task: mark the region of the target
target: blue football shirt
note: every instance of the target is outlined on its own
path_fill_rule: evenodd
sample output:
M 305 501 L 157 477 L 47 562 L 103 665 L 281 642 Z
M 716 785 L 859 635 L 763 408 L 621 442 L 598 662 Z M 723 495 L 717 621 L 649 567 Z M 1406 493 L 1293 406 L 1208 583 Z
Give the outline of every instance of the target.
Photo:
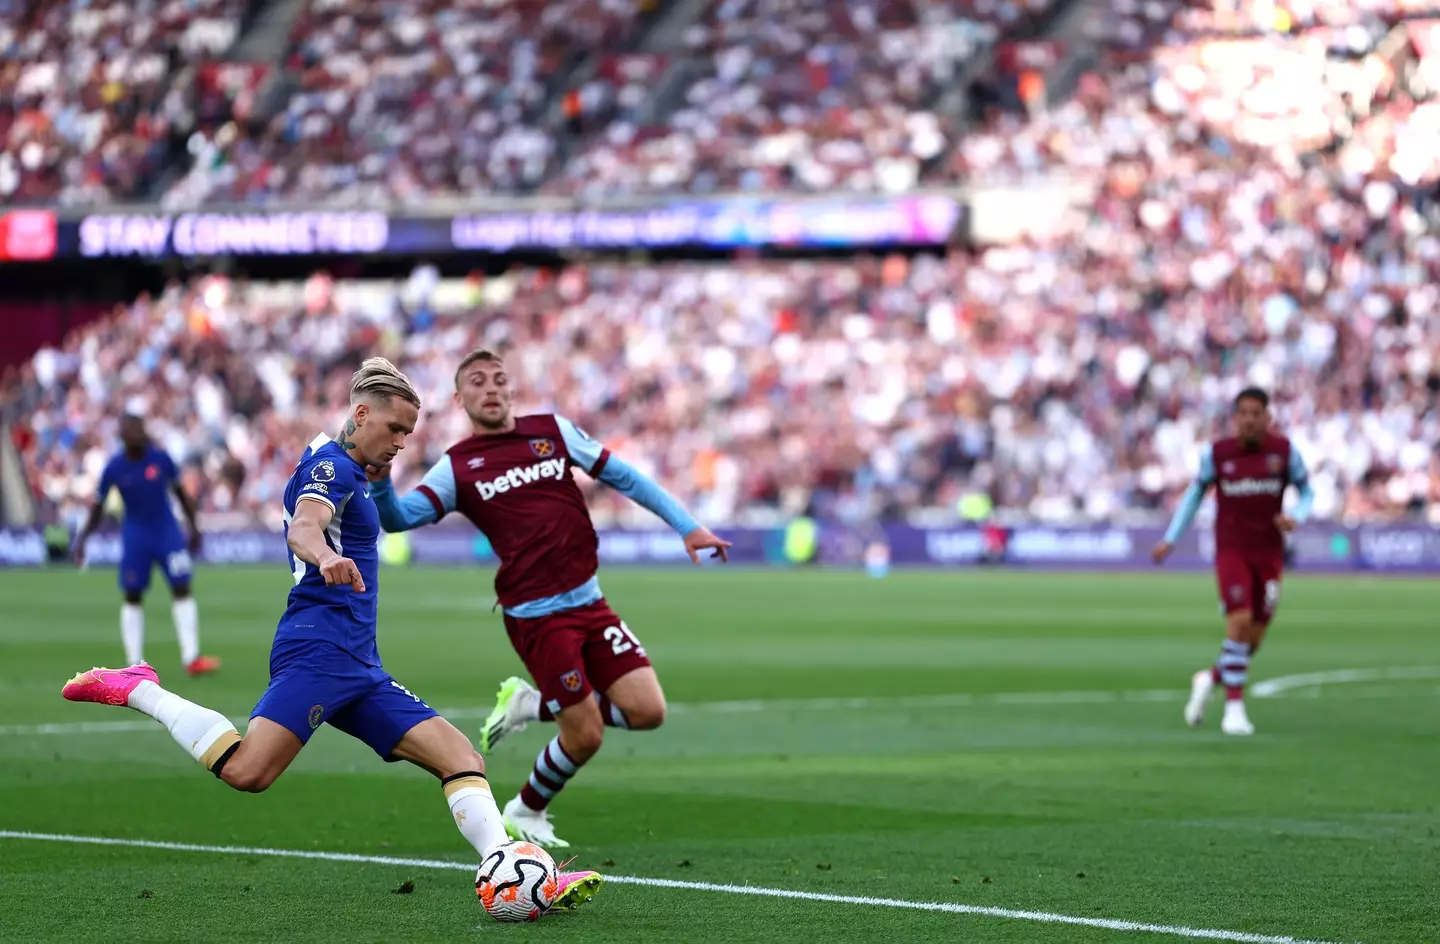
M 177 468 L 168 453 L 149 443 L 139 459 L 131 459 L 123 450 L 112 457 L 104 469 L 98 490 L 97 500 L 103 503 L 112 488 L 119 490 L 124 503 L 123 536 L 126 541 L 150 538 L 170 538 L 180 533 L 169 496 L 178 478 Z
M 320 501 L 332 510 L 332 519 L 326 531 L 326 542 L 337 554 L 355 561 L 367 589 L 358 593 L 348 585 L 328 587 L 318 569 L 289 554 L 294 583 L 285 612 L 277 628 L 272 660 L 315 640 L 333 643 L 367 666 L 380 666 L 376 641 L 380 527 L 378 511 L 371 497 L 371 486 L 362 469 L 339 445 L 323 434 L 311 442 L 288 481 L 284 498 L 285 535 L 301 501 Z

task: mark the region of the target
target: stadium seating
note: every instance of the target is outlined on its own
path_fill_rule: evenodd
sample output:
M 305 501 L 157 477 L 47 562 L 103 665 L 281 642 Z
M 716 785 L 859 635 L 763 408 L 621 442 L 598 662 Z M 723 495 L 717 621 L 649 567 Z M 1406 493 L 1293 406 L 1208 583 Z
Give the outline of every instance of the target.
M 0 203 L 11 205 L 50 203 L 89 205 L 142 196 L 170 161 L 169 130 L 182 94 L 172 83 L 180 69 L 229 47 L 249 6 L 246 0 L 199 0 L 178 4 L 38 0 L 32 3 L 11 2 L 0 7 Z
M 624 114 L 584 145 L 546 190 L 590 196 L 618 192 L 752 190 L 905 190 L 914 186 L 923 167 L 944 152 L 948 143 L 937 116 L 926 108 L 964 62 L 999 31 L 966 2 L 941 3 L 750 0 L 712 3 L 685 34 L 682 103 L 669 116 L 646 125 Z
M 719 2 L 703 9 L 680 54 L 607 54 L 565 111 L 581 146 L 548 187 L 563 193 L 752 187 L 881 187 L 912 181 L 929 161 L 929 181 L 1009 181 L 1056 174 L 1092 182 L 1097 198 L 1075 233 L 935 257 L 720 264 L 577 264 L 557 271 L 527 270 L 457 288 L 420 273 L 407 285 L 250 287 L 206 279 L 139 302 L 40 356 L 6 396 L 31 406 L 26 456 L 39 490 L 62 509 L 87 499 L 117 415 L 133 398 L 188 467 L 207 510 L 252 515 L 273 508 L 295 448 L 333 415 L 347 372 L 365 352 L 386 351 L 417 377 L 433 410 L 404 462 L 412 475 L 465 429 L 448 404 L 449 364 L 476 342 L 511 348 L 530 405 L 559 408 L 653 469 L 718 522 L 773 508 L 859 517 L 951 508 L 964 487 L 988 488 L 1006 511 L 1049 520 L 1107 520 L 1166 507 L 1192 474 L 1196 442 L 1214 433 L 1238 384 L 1250 379 L 1276 391 L 1279 417 L 1314 467 L 1320 515 L 1333 519 L 1440 513 L 1440 292 L 1440 204 L 1432 20 L 1405 23 L 1418 65 L 1401 71 L 1366 53 L 1411 6 L 1396 2 L 1278 4 L 1226 18 L 1202 4 L 1101 4 L 1087 28 L 1104 42 L 1104 68 L 1083 76 L 1072 99 L 1024 117 L 996 113 L 941 155 L 896 132 L 922 111 L 954 48 L 919 39 L 932 24 L 914 5 L 814 3 Z M 419 162 L 429 106 L 399 108 L 417 73 L 384 67 L 408 48 L 472 81 L 519 76 L 516 56 L 471 60 L 443 45 L 456 35 L 503 45 L 536 9 L 520 4 L 482 22 L 465 4 L 434 20 L 377 22 L 336 3 L 315 2 L 296 31 L 289 63 L 304 78 L 281 124 L 299 136 L 291 174 L 242 137 L 226 153 L 250 171 L 210 174 L 212 198 L 383 196 L 534 184 L 540 177 L 509 160 Z M 532 36 L 526 62 L 553 64 L 586 37 L 624 35 L 638 8 L 576 0 Z M 640 128 L 648 90 L 680 68 L 688 78 L 681 107 L 660 130 Z M 323 114 L 364 115 L 385 141 L 380 151 L 354 151 L 363 141 Z M 519 123 L 528 105 L 490 98 L 477 111 L 443 110 L 481 125 L 505 111 Z M 1007 24 L 1015 18 L 949 2 L 923 8 Z M 906 153 L 916 166 L 890 176 L 886 160 Z M 896 48 L 922 49 L 896 68 Z M 483 135 L 493 157 L 507 136 Z M 512 124 L 523 138 L 541 126 Z
M 776 509 L 858 518 L 952 508 L 966 488 L 986 488 L 1009 513 L 1055 522 L 1154 517 L 1193 474 L 1198 441 L 1219 431 L 1239 383 L 1252 378 L 1278 391 L 1277 415 L 1312 464 L 1321 517 L 1440 515 L 1436 349 L 1440 312 L 1420 305 L 1403 317 L 1380 294 L 1361 292 L 1355 308 L 1324 303 L 1354 294 L 1342 285 L 1305 310 L 1279 290 L 1233 310 L 1202 295 L 1172 300 L 1153 318 L 1138 306 L 1141 288 L 1113 290 L 1116 261 L 1095 257 L 1091 268 L 1045 280 L 1059 260 L 1043 253 L 993 249 L 981 255 L 743 264 L 584 265 L 450 284 L 421 269 L 408 282 L 335 284 L 318 275 L 305 284 L 236 286 L 213 277 L 140 301 L 36 357 L 27 380 L 6 395 L 27 405 L 26 462 L 43 497 L 69 515 L 90 498 L 119 413 L 133 408 L 150 416 L 158 440 L 177 455 L 207 511 L 257 517 L 270 525 L 296 450 L 341 414 L 349 371 L 369 352 L 389 353 L 415 379 L 428 406 L 397 474 L 410 482 L 467 428 L 448 398 L 456 354 L 480 343 L 507 349 L 527 408 L 561 410 L 665 481 L 712 520 L 733 522 Z M 1358 253 L 1347 264 L 1361 286 L 1383 270 Z M 596 505 L 603 520 L 625 504 L 603 494 Z
M 474 0 L 445 4 L 416 0 L 378 5 L 348 0 L 313 0 L 296 24 L 284 65 L 294 89 L 285 107 L 257 136 L 230 132 L 179 184 L 170 202 L 258 202 L 288 200 L 350 204 L 403 202 L 420 196 L 532 190 L 547 174 L 557 142 L 543 120 L 545 107 L 569 70 L 597 49 L 616 48 L 628 39 L 644 6 L 632 0 Z

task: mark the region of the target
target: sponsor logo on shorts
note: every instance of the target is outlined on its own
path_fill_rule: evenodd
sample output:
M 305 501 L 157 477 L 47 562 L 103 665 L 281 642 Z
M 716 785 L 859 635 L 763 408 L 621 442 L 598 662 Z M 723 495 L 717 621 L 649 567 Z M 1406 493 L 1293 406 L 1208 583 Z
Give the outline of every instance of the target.
M 1231 586 L 1229 589 L 1229 593 L 1232 600 L 1238 602 L 1244 599 L 1245 593 L 1245 588 L 1241 585 L 1236 584 Z
M 324 706 L 316 703 L 310 710 L 308 716 L 309 724 L 312 730 L 316 729 L 321 724 L 324 712 Z
M 552 456 L 555 450 L 554 442 L 546 438 L 539 438 L 528 441 L 533 452 L 537 457 L 546 458 Z
M 311 477 L 314 481 L 321 482 L 328 482 L 335 480 L 336 472 L 334 463 L 328 460 L 322 460 L 312 467 Z
M 549 479 L 563 480 L 567 471 L 566 460 L 559 458 L 553 458 L 529 466 L 512 468 L 506 473 L 488 481 L 476 481 L 475 486 L 483 500 L 488 501 L 501 494 L 528 484 Z
M 582 676 L 579 670 L 571 670 L 561 675 L 561 683 L 569 692 L 576 692 L 580 690 L 582 686 Z
M 1226 497 L 1248 497 L 1268 495 L 1278 495 L 1283 492 L 1284 484 L 1280 479 L 1270 478 L 1246 478 L 1235 480 L 1228 480 L 1220 482 L 1220 490 Z

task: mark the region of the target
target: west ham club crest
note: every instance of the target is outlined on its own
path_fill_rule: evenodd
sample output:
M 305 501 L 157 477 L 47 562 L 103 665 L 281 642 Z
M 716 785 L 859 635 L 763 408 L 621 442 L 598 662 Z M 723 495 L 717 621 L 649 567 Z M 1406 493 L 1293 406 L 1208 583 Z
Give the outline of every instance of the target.
M 534 454 L 538 457 L 543 458 L 547 458 L 553 455 L 555 450 L 554 442 L 550 439 L 546 438 L 539 438 L 528 441 Z

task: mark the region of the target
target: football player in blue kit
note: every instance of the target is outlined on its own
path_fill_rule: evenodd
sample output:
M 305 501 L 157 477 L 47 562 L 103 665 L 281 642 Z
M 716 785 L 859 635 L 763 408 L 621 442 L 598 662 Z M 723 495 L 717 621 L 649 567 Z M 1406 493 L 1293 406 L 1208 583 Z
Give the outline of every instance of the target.
M 270 684 L 253 711 L 243 738 L 225 716 L 163 689 L 154 670 L 143 662 L 123 669 L 95 669 L 77 674 L 62 690 L 66 699 L 130 707 L 157 719 L 194 758 L 232 788 L 248 792 L 263 792 L 282 774 L 323 722 L 367 743 L 386 762 L 407 760 L 438 777 L 457 827 L 479 856 L 509 839 L 478 755 L 467 737 L 383 669 L 376 649 L 380 522 L 367 473 L 378 474 L 388 466 L 418 422 L 420 400 L 407 378 L 384 358 L 370 358 L 353 377 L 350 413 L 337 438 L 321 434 L 309 444 L 290 478 L 284 497 L 284 522 L 294 585 L 276 631 L 270 661 Z M 552 908 L 569 909 L 591 900 L 602 879 L 593 871 L 560 874 L 561 889 Z
M 78 565 L 85 566 L 87 541 L 101 521 L 105 501 L 112 489 L 119 490 L 124 506 L 119 584 L 122 592 L 121 633 L 127 663 L 137 663 L 143 660 L 144 632 L 143 596 L 148 589 L 154 565 L 159 565 L 171 589 L 173 618 L 183 668 L 193 676 L 218 670 L 221 661 L 199 652 L 198 609 L 191 591 L 193 554 L 199 551 L 200 536 L 194 502 L 179 481 L 178 470 L 170 455 L 150 441 L 141 417 L 127 414 L 119 422 L 123 448 L 107 462 L 87 521 L 76 537 L 74 554 Z M 187 520 L 190 538 L 187 542 L 173 513 L 171 494 L 177 499 Z

